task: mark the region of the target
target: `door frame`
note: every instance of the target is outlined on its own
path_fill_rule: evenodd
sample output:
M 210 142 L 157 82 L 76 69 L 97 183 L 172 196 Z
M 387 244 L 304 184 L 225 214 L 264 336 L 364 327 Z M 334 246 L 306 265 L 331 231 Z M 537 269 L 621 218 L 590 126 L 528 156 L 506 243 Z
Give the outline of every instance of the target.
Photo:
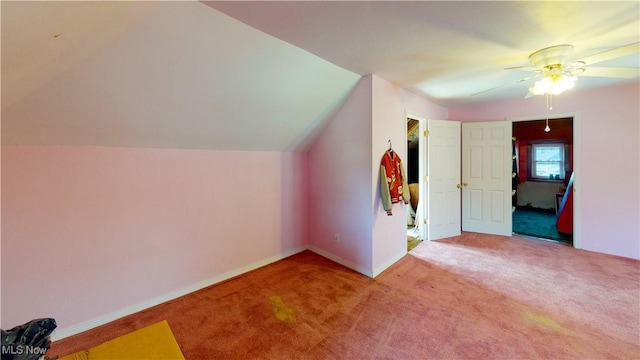
M 408 118 L 418 121 L 419 125 L 419 140 L 418 145 L 419 149 L 418 154 L 418 166 L 419 192 L 418 207 L 420 211 L 416 211 L 416 222 L 420 221 L 418 226 L 420 237 L 423 241 L 428 240 L 428 224 L 423 223 L 428 209 L 426 200 L 427 190 L 427 185 L 425 181 L 426 170 L 425 167 L 427 157 L 427 138 L 423 135 L 428 126 L 427 121 L 428 119 L 405 111 L 405 124 Z M 405 128 L 405 145 L 407 142 L 407 132 Z M 422 217 L 418 219 L 418 213 Z
M 580 153 L 580 136 L 579 138 L 581 120 L 579 112 L 570 112 L 566 113 L 547 114 L 519 117 L 507 117 L 506 120 L 511 122 L 513 128 L 513 122 L 528 121 L 546 119 L 550 120 L 555 119 L 573 117 L 573 176 L 574 174 L 573 187 L 573 247 L 577 249 L 581 249 L 581 220 L 580 213 L 581 209 L 580 204 Z

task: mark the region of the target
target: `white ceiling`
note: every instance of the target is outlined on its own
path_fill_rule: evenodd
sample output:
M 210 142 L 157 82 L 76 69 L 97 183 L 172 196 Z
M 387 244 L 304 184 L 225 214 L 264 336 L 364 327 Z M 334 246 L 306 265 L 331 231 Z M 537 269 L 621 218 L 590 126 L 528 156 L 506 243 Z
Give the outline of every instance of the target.
M 500 100 L 525 96 L 534 81 L 515 83 L 531 74 L 518 71 L 504 71 L 506 67 L 529 66 L 528 57 L 534 51 L 554 45 L 570 44 L 575 46 L 574 60 L 615 48 L 640 41 L 640 2 L 588 1 L 581 2 L 565 1 L 394 1 L 361 2 L 357 1 L 334 2 L 312 1 L 275 2 L 213 1 L 206 4 L 258 29 L 311 52 L 337 65 L 362 75 L 371 73 L 423 95 L 447 107 L 463 105 L 471 102 Z M 635 79 L 607 79 L 587 77 L 588 69 L 577 85 L 577 89 L 638 80 L 638 70 Z M 640 55 L 636 53 L 598 66 L 640 67 Z M 505 84 L 512 85 L 474 96 L 469 96 Z
M 2 2 L 2 143 L 26 145 L 82 145 L 263 151 L 277 151 L 303 149 L 324 120 L 361 77 L 308 52 L 256 30 L 198 2 Z
M 503 68 L 528 65 L 526 56 L 540 48 L 565 43 L 574 45 L 576 59 L 640 40 L 640 2 L 618 2 L 206 2 L 18 2 L 2 1 L 2 143 L 32 145 L 94 145 L 140 147 L 257 150 L 281 151 L 304 148 L 362 75 L 372 73 L 449 107 L 525 96 L 529 83 L 512 84 L 474 97 L 468 95 L 515 81 L 529 74 Z M 609 85 L 621 80 L 581 77 L 575 89 Z M 639 67 L 638 53 L 598 65 Z

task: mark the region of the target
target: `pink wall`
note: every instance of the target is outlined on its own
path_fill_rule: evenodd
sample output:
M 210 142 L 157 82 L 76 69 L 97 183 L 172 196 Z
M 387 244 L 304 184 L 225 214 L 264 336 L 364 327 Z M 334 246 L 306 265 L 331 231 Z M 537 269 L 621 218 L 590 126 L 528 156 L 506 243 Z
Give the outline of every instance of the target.
M 398 204 L 394 205 L 392 216 L 388 216 L 382 207 L 380 198 L 379 171 L 380 161 L 388 146 L 388 140 L 392 141 L 394 149 L 405 163 L 404 166 L 406 171 L 407 150 L 406 115 L 409 114 L 426 119 L 446 119 L 448 114 L 447 109 L 434 104 L 406 90 L 376 76 L 373 76 L 373 108 L 372 151 L 371 164 L 373 171 L 371 175 L 374 186 L 372 190 L 373 212 L 373 268 L 374 276 L 381 272 L 406 253 L 407 248 L 406 239 L 406 207 L 411 205 Z
M 371 111 L 372 76 L 366 76 L 361 79 L 333 118 L 311 147 L 308 154 L 309 174 L 309 244 L 311 249 L 367 275 L 371 276 L 371 239 L 372 229 L 370 208 L 371 204 Z M 340 234 L 340 243 L 334 241 L 334 234 Z
M 402 204 L 395 204 L 393 216 L 388 216 L 382 207 L 380 198 L 379 173 L 380 160 L 390 139 L 402 159 L 406 159 L 406 112 L 417 116 L 445 119 L 447 115 L 447 110 L 373 75 L 364 76 L 342 107 L 309 151 L 309 187 L 310 191 L 309 208 L 309 237 L 311 249 L 346 265 L 369 276 L 375 276 L 406 254 L 406 207 Z M 333 241 L 335 233 L 340 234 L 340 242 Z
M 541 115 L 540 102 L 532 99 L 446 110 L 375 76 L 364 76 L 307 154 L 287 153 L 85 147 L 2 146 L 2 328 L 10 327 L 37 317 L 50 316 L 58 319 L 60 331 L 155 300 L 199 284 L 210 283 L 302 250 L 308 245 L 373 277 L 401 255 L 406 245 L 404 205 L 396 205 L 391 218 L 380 207 L 378 162 L 390 139 L 405 160 L 405 113 L 427 118 L 449 118 L 470 121 Z M 555 99 L 555 113 L 576 113 L 580 126 L 580 202 L 581 245 L 584 249 L 640 259 L 638 219 L 640 215 L 638 183 L 640 179 L 638 83 L 614 88 L 569 93 Z M 334 233 L 340 234 L 340 243 L 334 242 Z
M 8 328 L 38 317 L 55 317 L 61 331 L 109 314 L 121 313 L 156 298 L 165 301 L 167 294 L 180 295 L 180 289 L 194 289 L 194 284 L 203 286 L 307 248 L 307 177 L 306 154 L 270 152 L 246 152 L 92 147 L 43 147 L 3 146 L 2 151 L 2 301 L 2 328 Z
M 575 229 L 580 237 L 579 246 L 583 249 L 632 258 L 640 259 L 640 230 L 638 224 L 640 217 L 639 192 L 640 174 L 640 151 L 638 137 L 640 133 L 640 109 L 637 102 L 640 97 L 640 84 L 636 82 L 626 85 L 581 91 L 577 89 L 555 97 L 553 114 L 574 113 L 579 124 L 580 132 L 573 142 L 579 145 L 580 153 L 576 155 L 576 174 L 579 180 L 575 185 L 580 198 L 575 214 L 579 214 L 580 229 Z M 545 117 L 545 101 L 541 96 L 535 98 L 501 102 L 450 109 L 449 118 L 464 121 L 482 121 L 534 116 Z

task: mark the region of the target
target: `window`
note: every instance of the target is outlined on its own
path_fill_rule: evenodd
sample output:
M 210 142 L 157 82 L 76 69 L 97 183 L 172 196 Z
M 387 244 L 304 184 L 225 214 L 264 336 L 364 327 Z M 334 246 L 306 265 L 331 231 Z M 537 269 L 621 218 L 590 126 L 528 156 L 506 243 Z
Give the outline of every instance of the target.
M 531 177 L 539 179 L 564 179 L 565 175 L 565 166 L 564 145 L 560 143 L 541 143 L 532 145 Z

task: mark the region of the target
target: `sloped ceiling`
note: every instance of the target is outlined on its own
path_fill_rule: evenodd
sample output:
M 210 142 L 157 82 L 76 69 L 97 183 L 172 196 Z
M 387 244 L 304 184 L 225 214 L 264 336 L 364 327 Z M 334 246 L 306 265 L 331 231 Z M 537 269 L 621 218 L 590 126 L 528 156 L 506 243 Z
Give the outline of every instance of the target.
M 345 70 L 301 49 L 252 28 L 199 2 L 10 2 L 2 1 L 2 143 L 29 145 L 85 145 L 139 147 L 277 151 L 300 149 L 307 145 L 309 137 L 361 77 L 357 74 Z
M 536 50 L 559 44 L 570 44 L 574 46 L 574 60 L 640 41 L 640 2 L 636 1 L 336 1 L 248 1 L 207 1 L 206 4 L 263 31 L 309 51 L 342 67 L 359 74 L 373 73 L 391 82 L 422 95 L 446 107 L 459 106 L 471 103 L 521 98 L 526 95 L 533 81 L 516 83 L 532 74 L 516 71 L 504 71 L 506 67 L 531 66 L 527 57 Z M 636 53 L 596 65 L 633 68 L 635 77 L 623 79 L 597 78 L 587 76 L 596 72 L 587 70 L 576 84 L 576 90 L 639 80 L 640 54 Z M 476 94 L 496 87 L 501 87 L 492 91 Z
M 277 151 L 306 149 L 318 130 L 362 75 L 373 73 L 447 107 L 524 97 L 530 83 L 516 81 L 530 74 L 503 70 L 509 66 L 528 66 L 527 57 L 531 52 L 548 46 L 566 43 L 574 45 L 576 59 L 640 40 L 640 3 L 636 1 L 539 2 L 431 1 L 407 2 L 386 1 L 200 2 L 195 1 L 121 2 L 21 2 L 2 1 L 2 143 L 32 145 L 93 145 L 139 147 Z M 574 91 L 639 79 L 615 79 L 581 77 Z M 640 67 L 637 53 L 597 65 L 621 67 Z M 497 86 L 503 87 L 477 95 L 470 95 Z

